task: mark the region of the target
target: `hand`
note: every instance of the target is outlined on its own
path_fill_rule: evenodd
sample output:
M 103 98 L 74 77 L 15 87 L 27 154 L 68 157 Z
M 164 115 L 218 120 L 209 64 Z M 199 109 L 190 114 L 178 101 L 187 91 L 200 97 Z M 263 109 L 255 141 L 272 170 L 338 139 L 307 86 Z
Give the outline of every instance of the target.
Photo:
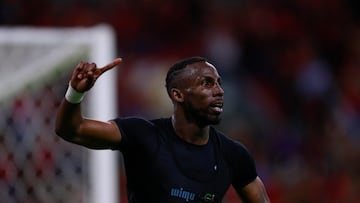
M 120 64 L 122 60 L 121 58 L 116 58 L 116 59 L 112 61 L 112 62 L 101 68 L 97 68 L 97 65 L 94 63 L 80 62 L 76 67 L 73 72 L 71 77 L 70 84 L 75 90 L 79 92 L 83 92 L 87 91 L 92 88 L 95 83 L 95 82 L 102 74 Z

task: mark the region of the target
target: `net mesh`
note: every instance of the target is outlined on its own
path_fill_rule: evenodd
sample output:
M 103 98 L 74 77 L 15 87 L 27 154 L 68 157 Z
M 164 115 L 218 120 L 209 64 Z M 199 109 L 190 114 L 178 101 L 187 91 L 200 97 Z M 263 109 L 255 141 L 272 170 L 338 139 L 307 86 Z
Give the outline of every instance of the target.
M 86 198 L 89 190 L 88 177 L 88 160 L 89 152 L 83 148 L 66 142 L 56 136 L 54 130 L 56 109 L 63 98 L 66 86 L 64 82 L 70 78 L 70 70 L 79 59 L 73 58 L 64 62 L 64 56 L 58 55 L 61 60 L 44 63 L 44 58 L 55 57 L 58 52 L 73 54 L 53 44 L 48 45 L 12 43 L 0 43 L 0 77 L 1 91 L 9 94 L 0 94 L 0 142 L 0 203 L 24 202 L 29 203 L 75 203 L 88 202 Z M 29 69 L 29 67 L 42 67 L 41 74 L 39 69 Z M 74 47 L 68 47 L 74 51 Z

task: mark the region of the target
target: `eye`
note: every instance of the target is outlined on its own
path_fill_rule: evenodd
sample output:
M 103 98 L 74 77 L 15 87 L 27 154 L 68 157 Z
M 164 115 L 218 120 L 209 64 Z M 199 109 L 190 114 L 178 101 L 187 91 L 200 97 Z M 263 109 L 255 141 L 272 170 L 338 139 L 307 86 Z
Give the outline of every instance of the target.
M 201 85 L 205 87 L 209 87 L 213 86 L 214 82 L 214 81 L 208 78 L 204 78 L 206 79 L 202 80 Z
M 219 86 L 222 86 L 222 80 L 219 78 L 217 82 L 218 82 Z

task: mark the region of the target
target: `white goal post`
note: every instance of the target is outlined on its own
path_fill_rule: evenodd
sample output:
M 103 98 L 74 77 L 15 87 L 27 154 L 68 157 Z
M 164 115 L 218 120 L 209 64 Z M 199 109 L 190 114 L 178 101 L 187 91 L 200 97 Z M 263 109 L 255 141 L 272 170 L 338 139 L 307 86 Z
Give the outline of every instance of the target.
M 116 38 L 112 29 L 107 25 L 99 25 L 92 27 L 62 28 L 9 27 L 0 27 L 0 85 L 1 89 L 0 94 L 0 100 L 6 100 L 10 98 L 17 92 L 29 86 L 35 86 L 39 81 L 50 80 L 49 75 L 72 70 L 64 70 L 63 64 L 72 61 L 88 60 L 90 62 L 94 62 L 100 67 L 112 61 L 116 56 Z M 89 150 L 89 190 L 90 197 L 85 198 L 92 203 L 119 203 L 119 178 L 118 153 L 110 150 Z M 83 103 L 86 117 L 106 121 L 115 117 L 117 113 L 116 74 L 116 69 L 109 71 L 99 78 L 93 89 L 88 93 Z M 21 50 L 28 52 L 24 56 L 20 53 L 14 53 L 16 49 L 5 49 L 8 45 L 15 46 L 20 46 L 25 47 Z M 68 82 L 64 81 L 64 88 Z M 38 45 L 35 47 L 31 45 Z

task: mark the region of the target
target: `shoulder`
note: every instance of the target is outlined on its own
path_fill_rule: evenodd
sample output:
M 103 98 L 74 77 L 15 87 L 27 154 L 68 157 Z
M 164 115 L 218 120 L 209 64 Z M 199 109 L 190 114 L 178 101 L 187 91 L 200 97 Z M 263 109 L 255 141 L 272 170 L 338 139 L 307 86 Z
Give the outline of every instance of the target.
M 239 141 L 227 136 L 222 132 L 213 128 L 213 132 L 215 132 L 215 136 L 219 146 L 222 154 L 225 160 L 231 165 L 237 165 L 237 164 L 241 165 L 246 163 L 246 165 L 253 165 L 254 163 L 253 157 L 248 149 L 244 144 Z
M 233 181 L 233 186 L 238 189 L 246 185 L 252 181 L 257 177 L 257 172 L 254 159 L 249 151 L 245 145 L 238 141 L 227 136 L 220 131 L 216 130 L 216 136 L 218 140 L 222 155 L 225 161 L 229 166 L 234 178 Z
M 141 117 L 137 117 L 133 116 L 135 117 L 120 117 L 116 118 L 113 120 L 118 126 L 122 128 L 127 127 L 133 127 L 137 128 L 144 127 L 157 127 L 155 126 L 161 127 L 161 126 L 166 124 L 169 119 L 170 118 L 162 118 L 152 119 L 148 119 Z
M 136 135 L 143 134 L 148 134 L 152 132 L 156 131 L 162 128 L 166 128 L 167 127 L 169 122 L 169 118 L 168 118 L 146 119 L 142 117 L 121 117 L 114 119 L 115 124 L 116 123 L 120 130 L 122 135 L 126 136 L 132 134 Z
M 146 119 L 142 117 L 138 117 L 132 116 L 134 117 L 119 117 L 114 119 L 115 123 L 120 126 L 125 124 L 128 125 L 132 124 L 132 125 L 136 124 L 145 125 L 151 125 L 151 124 L 150 120 Z
M 120 148 L 124 150 L 125 149 L 135 148 L 138 146 L 149 146 L 151 145 L 156 146 L 159 138 L 162 134 L 161 132 L 167 125 L 167 118 L 149 119 L 151 120 L 140 117 L 124 117 L 120 118 L 113 119 L 117 125 L 120 131 L 122 136 L 122 140 L 120 144 Z
M 222 132 L 212 127 L 212 130 L 215 135 L 215 136 L 218 141 L 221 148 L 224 152 L 228 152 L 231 153 L 235 151 L 240 152 L 248 152 L 248 150 L 245 145 L 241 143 L 241 142 L 230 137 L 229 137 Z

